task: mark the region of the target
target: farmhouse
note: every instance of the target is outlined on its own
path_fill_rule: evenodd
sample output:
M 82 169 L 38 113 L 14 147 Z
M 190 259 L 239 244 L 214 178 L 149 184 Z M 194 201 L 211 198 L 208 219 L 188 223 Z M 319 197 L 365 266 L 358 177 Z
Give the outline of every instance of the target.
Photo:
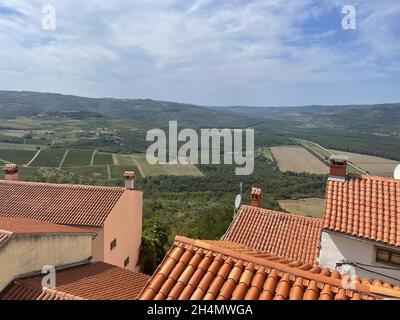
M 126 172 L 125 177 L 126 184 L 125 188 L 119 187 L 105 187 L 24 182 L 18 181 L 18 167 L 8 163 L 4 168 L 5 180 L 0 180 L 0 218 L 13 218 L 32 219 L 89 230 L 96 234 L 92 243 L 92 255 L 94 261 L 101 261 L 132 270 L 136 269 L 139 248 L 141 240 L 142 222 L 142 192 L 134 189 L 134 172 Z

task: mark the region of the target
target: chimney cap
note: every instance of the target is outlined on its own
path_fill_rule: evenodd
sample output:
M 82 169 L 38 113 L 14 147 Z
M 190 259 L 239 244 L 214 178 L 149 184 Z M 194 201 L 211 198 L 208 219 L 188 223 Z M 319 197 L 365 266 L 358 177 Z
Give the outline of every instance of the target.
M 341 163 L 343 162 L 347 162 L 349 161 L 349 157 L 345 155 L 337 155 L 335 154 L 330 156 L 329 160 Z
M 124 174 L 124 178 L 128 180 L 132 180 L 135 176 L 135 175 L 134 171 L 125 171 Z
M 252 187 L 251 190 L 251 194 L 254 195 L 261 195 L 261 190 L 260 188 Z
M 9 163 L 5 164 L 5 165 L 3 169 L 3 172 L 6 173 L 10 174 L 18 172 L 18 168 L 17 164 Z

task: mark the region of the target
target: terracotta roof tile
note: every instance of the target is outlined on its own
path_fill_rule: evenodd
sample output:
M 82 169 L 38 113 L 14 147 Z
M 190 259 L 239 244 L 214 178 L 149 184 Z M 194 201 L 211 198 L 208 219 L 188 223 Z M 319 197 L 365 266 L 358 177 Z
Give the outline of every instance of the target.
M 400 247 L 400 180 L 371 176 L 348 175 L 346 182 L 336 181 L 328 181 L 326 189 L 325 210 L 323 222 L 323 227 L 330 230 L 395 246 Z
M 68 294 L 64 292 L 51 289 L 43 289 L 42 293 L 39 296 L 36 300 L 88 300 L 83 298 L 69 294 Z
M 353 289 L 347 289 L 342 282 L 343 277 L 340 273 L 272 255 L 238 244 L 222 241 L 203 241 L 177 237 L 174 244 L 160 265 L 138 297 L 139 300 L 167 299 L 180 300 L 299 300 L 324 300 L 379 299 L 384 297 L 395 298 L 400 298 L 400 290 L 388 284 L 379 286 L 374 282 L 366 281 L 362 283 L 358 279 L 354 284 Z M 189 261 L 186 257 L 190 256 L 193 263 L 187 263 L 184 268 L 178 267 L 182 260 Z M 300 267 L 293 267 L 293 262 Z M 176 270 L 182 273 L 179 277 Z
M 249 206 L 242 206 L 234 220 L 224 239 L 225 240 L 243 244 L 250 247 L 277 255 L 310 263 L 315 263 L 317 256 L 321 233 L 322 225 L 322 220 L 320 219 L 295 215 Z
M 0 180 L 0 217 L 7 218 L 27 218 L 63 224 L 101 227 L 110 212 L 125 191 L 124 188 L 71 185 L 40 183 L 25 182 Z
M 36 234 L 74 234 L 93 233 L 93 232 L 84 228 L 80 228 L 61 225 L 50 223 L 32 219 L 24 219 L 2 218 L 0 216 L 0 247 L 4 246 L 12 237 L 17 235 Z
M 9 240 L 12 234 L 11 232 L 3 230 L 0 230 L 0 247 L 4 246 Z
M 134 300 L 143 288 L 148 280 L 148 276 L 143 274 L 134 272 L 102 262 L 94 263 L 57 271 L 56 276 L 56 286 L 55 290 L 43 291 L 41 286 L 42 276 L 33 276 L 29 278 L 14 280 L 12 284 L 3 291 L 0 295 L 0 300 L 31 300 L 42 299 L 46 300 L 55 299 L 59 299 L 63 295 L 67 297 L 77 299 L 100 300 Z

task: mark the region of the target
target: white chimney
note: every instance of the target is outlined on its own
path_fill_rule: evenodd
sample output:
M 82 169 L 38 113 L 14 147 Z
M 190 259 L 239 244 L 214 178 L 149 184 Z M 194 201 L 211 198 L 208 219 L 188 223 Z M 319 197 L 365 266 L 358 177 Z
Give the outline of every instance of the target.
M 125 184 L 125 188 L 129 190 L 134 190 L 134 179 L 135 175 L 134 171 L 126 171 L 124 172 Z

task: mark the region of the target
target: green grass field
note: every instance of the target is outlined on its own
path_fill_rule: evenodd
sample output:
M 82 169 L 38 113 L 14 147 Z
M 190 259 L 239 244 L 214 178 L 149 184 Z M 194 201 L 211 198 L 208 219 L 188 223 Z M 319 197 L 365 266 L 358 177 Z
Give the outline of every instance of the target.
M 194 165 L 188 164 L 189 165 L 180 164 L 174 165 L 176 164 L 162 164 L 150 165 L 147 161 L 145 154 L 133 154 L 132 157 L 136 163 L 140 168 L 144 176 L 153 176 L 166 175 L 189 176 L 203 176 L 202 172 Z
M 117 160 L 118 163 L 116 164 L 121 165 L 135 165 L 135 163 L 131 155 L 116 154 L 115 156 Z
M 32 181 L 34 176 L 37 174 L 38 174 L 38 168 L 26 167 L 19 167 L 19 179 L 27 181 Z
M 99 165 L 97 166 L 77 167 L 71 168 L 66 169 L 80 176 L 98 180 L 108 180 L 108 177 L 107 166 L 103 165 Z
M 5 160 L 3 161 L 15 163 L 19 165 L 23 165 L 28 163 L 36 153 L 36 151 L 22 150 L 10 150 L 0 149 L 0 159 Z
M 160 165 L 151 165 L 147 162 L 146 155 L 144 154 L 133 154 L 132 157 L 140 167 L 142 171 L 145 176 L 151 176 L 168 175 L 168 172 Z
M 43 150 L 42 150 L 39 155 L 35 160 L 30 166 L 33 167 L 58 167 L 62 159 L 65 152 L 65 149 L 52 148 L 48 148 Z
M 185 176 L 203 176 L 202 172 L 194 165 L 188 164 L 187 165 L 183 164 L 166 164 L 160 166 L 166 171 L 168 175 Z
M 92 155 L 94 150 L 80 149 L 71 149 L 68 154 L 62 166 L 63 167 L 71 167 L 86 166 L 90 166 Z
M 274 157 L 272 153 L 270 148 L 268 147 L 261 147 L 263 148 L 259 148 L 258 151 L 264 155 L 269 161 L 274 161 Z
M 33 151 L 37 150 L 38 145 L 28 144 L 24 144 L 8 143 L 4 143 L 0 142 L 0 149 L 13 150 L 28 150 Z
M 323 148 L 317 144 L 313 142 L 305 140 L 299 139 L 298 140 L 299 142 L 308 149 L 309 149 L 318 156 L 322 160 L 328 160 L 329 158 L 332 154 L 333 153 L 328 150 Z
M 289 200 L 283 200 L 279 201 L 280 206 L 285 210 L 290 213 L 307 216 L 322 218 L 324 209 L 324 199 L 314 198 L 307 198 L 309 199 Z
M 112 165 L 113 163 L 113 161 L 112 154 L 108 153 L 101 153 L 97 152 L 94 157 L 93 165 Z

